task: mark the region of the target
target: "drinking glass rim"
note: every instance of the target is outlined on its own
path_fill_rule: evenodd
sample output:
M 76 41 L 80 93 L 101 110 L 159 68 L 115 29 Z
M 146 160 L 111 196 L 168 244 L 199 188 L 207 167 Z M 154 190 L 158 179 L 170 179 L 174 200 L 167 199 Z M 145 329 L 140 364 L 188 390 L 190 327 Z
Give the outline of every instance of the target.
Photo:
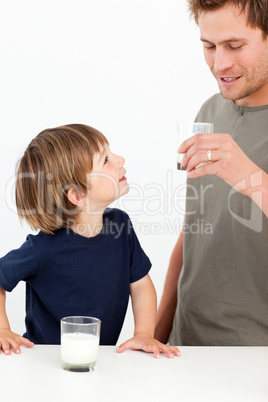
M 61 322 L 65 323 L 69 325 L 94 325 L 102 322 L 101 321 L 101 320 L 95 317 L 89 316 L 67 316 L 62 318 L 61 317 Z M 85 319 L 92 320 L 92 322 L 76 322 L 68 321 L 68 319 L 73 319 L 71 320 L 80 319 Z

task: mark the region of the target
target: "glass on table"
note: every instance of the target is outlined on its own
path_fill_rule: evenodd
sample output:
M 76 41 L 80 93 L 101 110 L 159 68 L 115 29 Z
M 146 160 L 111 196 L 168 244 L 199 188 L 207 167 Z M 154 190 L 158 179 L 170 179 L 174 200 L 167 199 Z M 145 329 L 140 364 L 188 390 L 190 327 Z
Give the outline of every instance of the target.
M 100 333 L 100 328 L 101 322 L 98 318 L 83 316 L 71 316 L 69 317 L 65 317 L 61 319 L 61 354 L 62 366 L 65 370 L 79 372 L 83 372 L 94 371 L 96 368 L 96 364 L 98 356 Z
M 196 134 L 205 133 L 213 133 L 214 131 L 214 125 L 213 123 L 201 122 L 196 122 L 192 123 L 177 123 L 179 135 L 179 145 L 180 145 L 186 140 Z M 185 154 L 181 154 L 177 153 L 177 169 L 180 170 L 185 170 L 188 168 L 186 167 L 182 167 L 181 165 L 184 155 Z

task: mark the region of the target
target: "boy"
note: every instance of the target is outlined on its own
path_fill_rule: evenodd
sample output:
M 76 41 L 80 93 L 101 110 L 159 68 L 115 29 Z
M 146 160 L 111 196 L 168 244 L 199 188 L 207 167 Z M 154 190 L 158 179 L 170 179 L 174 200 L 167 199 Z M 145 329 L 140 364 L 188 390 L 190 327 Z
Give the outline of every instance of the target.
M 156 297 L 154 287 L 148 274 L 151 266 L 150 261 L 141 248 L 127 214 L 117 209 L 106 209 L 110 203 L 129 191 L 125 174 L 124 159 L 110 151 L 107 139 L 98 131 L 85 125 L 74 124 L 45 130 L 32 140 L 18 164 L 16 183 L 16 204 L 20 219 L 24 218 L 34 230 L 41 230 L 36 236 L 29 235 L 25 243 L 17 250 L 13 250 L 0 260 L 0 348 L 8 355 L 12 347 L 16 353 L 20 353 L 20 345 L 33 346 L 34 343 L 43 344 L 60 344 L 60 318 L 70 315 L 84 315 L 98 317 L 102 322 L 100 344 L 115 345 L 122 327 L 130 294 L 132 299 L 135 327 L 134 337 L 120 346 L 117 352 L 121 352 L 127 348 L 140 349 L 154 353 L 157 358 L 163 351 L 170 357 L 180 355 L 177 348 L 164 345 L 153 339 L 156 314 Z M 23 337 L 12 333 L 5 310 L 5 291 L 11 291 L 21 279 L 26 282 L 26 332 Z

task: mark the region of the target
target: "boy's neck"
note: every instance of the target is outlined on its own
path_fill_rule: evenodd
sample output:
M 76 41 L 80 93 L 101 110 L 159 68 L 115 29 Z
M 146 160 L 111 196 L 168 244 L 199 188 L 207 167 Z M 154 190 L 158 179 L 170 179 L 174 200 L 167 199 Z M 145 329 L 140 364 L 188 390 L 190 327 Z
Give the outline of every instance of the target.
M 103 212 L 105 211 L 99 211 L 89 215 L 82 212 L 79 214 L 74 225 L 72 225 L 71 229 L 76 233 L 80 235 L 88 238 L 97 236 L 101 231 L 103 226 Z

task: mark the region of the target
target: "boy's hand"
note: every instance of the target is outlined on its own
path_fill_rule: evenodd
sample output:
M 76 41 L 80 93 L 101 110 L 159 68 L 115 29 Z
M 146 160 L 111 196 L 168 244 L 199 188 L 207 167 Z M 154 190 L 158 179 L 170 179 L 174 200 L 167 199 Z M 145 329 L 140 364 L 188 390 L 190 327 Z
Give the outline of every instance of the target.
M 168 358 L 173 358 L 175 354 L 175 356 L 181 356 L 180 350 L 176 347 L 163 344 L 147 334 L 137 334 L 132 338 L 120 345 L 116 352 L 120 353 L 127 349 L 138 350 L 144 350 L 145 352 L 154 353 L 156 358 L 160 358 L 160 354 L 161 352 L 166 354 Z
M 7 355 L 11 355 L 11 350 L 12 348 L 17 355 L 21 352 L 19 345 L 24 345 L 30 347 L 34 346 L 34 343 L 27 339 L 19 335 L 12 332 L 11 330 L 7 329 L 0 329 L 0 355 L 1 353 L 1 349 Z

